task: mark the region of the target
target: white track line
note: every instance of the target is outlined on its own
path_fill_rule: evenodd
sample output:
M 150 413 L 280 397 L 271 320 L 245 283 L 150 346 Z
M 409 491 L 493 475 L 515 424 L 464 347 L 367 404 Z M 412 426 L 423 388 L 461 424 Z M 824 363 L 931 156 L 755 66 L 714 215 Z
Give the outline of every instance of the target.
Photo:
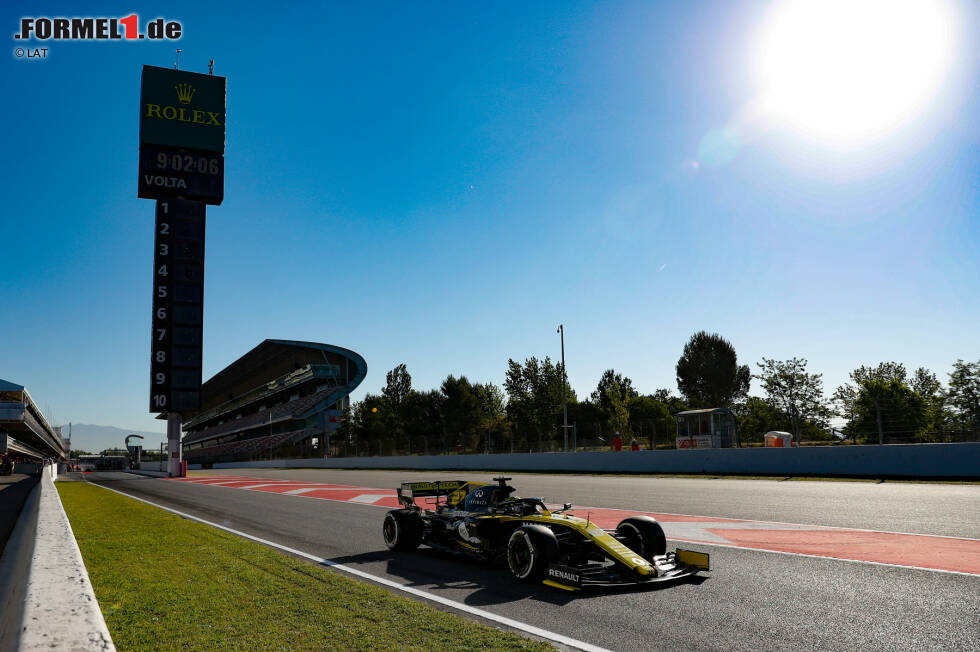
M 474 607 L 408 586 L 308 553 L 267 540 L 164 506 L 139 497 L 89 481 L 99 487 L 167 511 L 179 516 L 205 524 L 264 545 L 272 547 L 346 573 L 372 581 L 486 620 L 492 621 L 513 629 L 525 632 L 534 636 L 589 652 L 612 652 L 606 649 L 516 620 Z
M 348 500 L 350 501 L 348 502 L 364 504 L 372 504 L 381 499 L 390 497 L 390 494 L 362 494 Z

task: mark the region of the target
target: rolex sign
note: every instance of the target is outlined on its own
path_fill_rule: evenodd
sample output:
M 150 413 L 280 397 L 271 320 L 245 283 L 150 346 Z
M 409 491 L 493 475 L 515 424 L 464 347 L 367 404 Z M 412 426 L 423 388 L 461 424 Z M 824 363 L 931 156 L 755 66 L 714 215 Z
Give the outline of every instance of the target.
M 140 109 L 140 144 L 191 149 L 223 154 L 225 142 L 226 79 L 221 77 L 144 65 L 142 75 Z

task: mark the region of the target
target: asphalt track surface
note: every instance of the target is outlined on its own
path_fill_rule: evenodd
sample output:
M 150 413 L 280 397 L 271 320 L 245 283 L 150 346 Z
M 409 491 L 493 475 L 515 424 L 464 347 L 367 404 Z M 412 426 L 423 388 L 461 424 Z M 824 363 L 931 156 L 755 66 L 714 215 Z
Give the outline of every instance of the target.
M 383 507 L 115 473 L 85 474 L 93 482 L 401 584 L 611 650 L 674 649 L 763 650 L 980 649 L 980 576 L 706 545 L 686 545 L 710 553 L 712 571 L 697 580 L 663 587 L 570 594 L 546 587 L 516 584 L 506 570 L 451 557 L 424 548 L 412 553 L 390 553 L 379 536 Z M 601 507 L 980 539 L 980 485 L 825 482 L 799 482 L 543 475 L 514 475 L 520 495 Z M 308 470 L 232 470 L 228 474 L 390 489 L 405 481 L 441 479 L 490 479 L 483 474 Z

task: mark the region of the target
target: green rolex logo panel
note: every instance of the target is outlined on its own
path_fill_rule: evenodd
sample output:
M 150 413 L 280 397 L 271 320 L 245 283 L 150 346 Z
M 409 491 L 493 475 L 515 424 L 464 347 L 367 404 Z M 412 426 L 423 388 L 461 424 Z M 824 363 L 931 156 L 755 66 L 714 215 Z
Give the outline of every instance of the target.
M 225 141 L 226 78 L 151 66 L 144 66 L 142 74 L 140 112 L 140 143 L 201 150 L 223 154 Z

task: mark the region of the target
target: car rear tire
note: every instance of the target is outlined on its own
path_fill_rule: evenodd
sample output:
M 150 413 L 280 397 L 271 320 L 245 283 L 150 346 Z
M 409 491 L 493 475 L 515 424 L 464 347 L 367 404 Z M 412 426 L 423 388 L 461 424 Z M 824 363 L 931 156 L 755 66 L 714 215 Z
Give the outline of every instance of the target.
M 652 562 L 654 557 L 666 554 L 666 538 L 662 528 L 658 522 L 651 517 L 642 515 L 627 518 L 620 522 L 616 529 L 616 533 L 622 538 L 625 545 L 635 552 L 639 553 L 644 559 Z
M 386 545 L 390 550 L 403 551 L 416 549 L 421 544 L 424 525 L 420 516 L 410 510 L 392 510 L 386 514 L 383 524 L 383 537 Z
M 546 577 L 549 565 L 558 558 L 558 543 L 553 531 L 541 525 L 525 525 L 516 529 L 510 536 L 507 546 L 507 557 L 508 565 L 513 576 L 521 582 L 534 583 L 540 582 Z

